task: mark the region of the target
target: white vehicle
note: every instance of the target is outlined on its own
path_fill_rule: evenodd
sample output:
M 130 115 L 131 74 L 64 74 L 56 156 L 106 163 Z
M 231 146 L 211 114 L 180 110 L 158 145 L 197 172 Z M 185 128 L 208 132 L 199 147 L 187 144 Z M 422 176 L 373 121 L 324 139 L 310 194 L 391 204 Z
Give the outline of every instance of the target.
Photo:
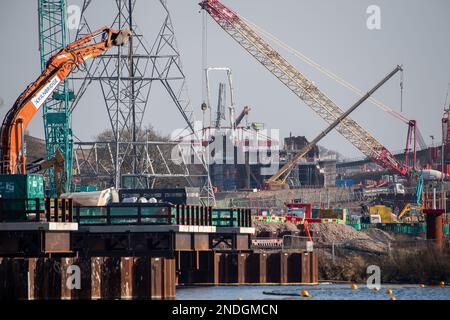
M 405 194 L 405 190 L 404 185 L 400 183 L 396 183 L 396 184 L 391 185 L 388 187 L 391 192 L 391 193 L 398 194 Z
M 402 183 L 396 183 L 385 187 L 375 188 L 368 188 L 363 189 L 363 192 L 364 196 L 375 196 L 381 194 L 396 194 L 394 195 L 400 194 L 404 195 L 405 193 L 405 189 Z
M 448 179 L 448 175 L 445 174 L 440 171 L 431 169 L 423 169 L 425 170 L 421 170 L 422 178 L 423 176 L 424 181 L 436 181 L 444 179 Z

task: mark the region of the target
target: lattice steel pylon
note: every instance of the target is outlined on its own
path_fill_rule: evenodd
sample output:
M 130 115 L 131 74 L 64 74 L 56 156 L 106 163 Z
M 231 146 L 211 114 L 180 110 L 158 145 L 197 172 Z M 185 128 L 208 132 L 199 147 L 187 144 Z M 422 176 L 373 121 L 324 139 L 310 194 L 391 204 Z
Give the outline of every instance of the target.
M 114 165 L 114 176 L 110 178 L 116 188 L 121 188 L 123 175 L 148 178 L 149 174 L 141 158 L 146 154 L 142 143 L 146 136 L 141 129 L 153 83 L 157 81 L 162 84 L 180 113 L 186 124 L 186 129 L 195 133 L 194 126 L 194 114 L 187 94 L 186 79 L 181 62 L 180 53 L 177 46 L 174 29 L 166 0 L 154 0 L 162 10 L 162 24 L 153 44 L 149 45 L 133 17 L 139 0 L 118 0 L 109 3 L 114 6 L 114 18 L 110 28 L 119 29 L 130 29 L 133 34 L 133 38 L 129 45 L 112 51 L 97 58 L 86 65 L 86 76 L 71 78 L 76 81 L 81 81 L 77 87 L 76 99 L 72 107 L 74 109 L 91 81 L 99 81 L 105 103 L 115 145 L 108 143 Z M 84 0 L 82 9 L 80 25 L 77 35 L 77 39 L 97 28 L 98 20 L 93 20 L 91 29 L 90 12 L 96 14 L 94 2 L 90 0 Z M 203 160 L 206 180 L 202 188 L 206 202 L 215 202 L 207 166 Z M 80 173 L 79 176 L 87 176 Z M 93 144 L 89 143 L 84 146 Z
M 73 144 L 70 117 L 70 103 L 74 96 L 72 91 L 70 91 L 68 81 L 64 80 L 58 87 L 52 95 L 43 106 L 43 114 L 47 156 L 48 160 L 54 158 L 56 148 L 58 148 L 65 159 L 65 168 L 62 179 L 63 182 L 62 187 L 65 192 L 70 192 L 72 176 L 73 150 Z M 38 0 L 39 32 L 39 46 L 41 66 L 41 70 L 45 69 L 48 59 L 60 50 L 67 45 L 66 8 L 66 0 Z M 48 174 L 48 180 L 49 192 L 52 197 L 56 194 L 56 187 L 53 169 L 49 169 Z

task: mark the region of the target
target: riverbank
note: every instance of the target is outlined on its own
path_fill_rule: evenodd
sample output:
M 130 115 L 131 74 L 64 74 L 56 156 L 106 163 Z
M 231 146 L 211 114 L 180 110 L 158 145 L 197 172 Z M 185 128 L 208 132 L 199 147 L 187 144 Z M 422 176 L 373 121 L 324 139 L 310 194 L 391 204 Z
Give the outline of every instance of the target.
M 314 250 L 318 254 L 319 264 L 319 280 L 328 281 L 365 282 L 368 276 L 367 267 L 371 265 L 379 266 L 381 271 L 381 281 L 387 283 L 409 283 L 416 284 L 420 283 L 435 284 L 441 281 L 450 282 L 450 248 L 447 244 L 443 249 L 437 249 L 433 241 L 427 241 L 422 238 L 375 229 L 370 229 L 358 231 L 349 226 L 338 224 L 327 224 L 311 223 L 309 227 L 314 239 Z M 255 226 L 257 236 L 266 236 L 270 234 L 279 237 L 286 235 L 301 235 L 304 228 L 300 225 L 296 226 L 292 224 L 264 223 L 256 222 Z

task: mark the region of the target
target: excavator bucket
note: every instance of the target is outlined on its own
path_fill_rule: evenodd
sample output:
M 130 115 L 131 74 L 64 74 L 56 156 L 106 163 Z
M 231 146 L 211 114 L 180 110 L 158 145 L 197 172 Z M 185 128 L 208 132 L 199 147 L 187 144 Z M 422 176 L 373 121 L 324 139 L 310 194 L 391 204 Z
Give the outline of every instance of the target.
M 112 43 L 115 46 L 123 46 L 132 36 L 132 35 L 131 31 L 127 29 L 122 29 L 124 30 L 119 30 L 118 32 L 112 33 L 111 37 Z

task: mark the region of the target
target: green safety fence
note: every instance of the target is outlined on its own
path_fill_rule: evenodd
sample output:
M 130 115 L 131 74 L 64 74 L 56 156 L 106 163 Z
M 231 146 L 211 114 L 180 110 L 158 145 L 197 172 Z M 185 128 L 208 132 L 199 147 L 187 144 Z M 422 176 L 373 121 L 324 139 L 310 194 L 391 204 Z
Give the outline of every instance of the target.
M 236 227 L 240 226 L 238 219 L 239 215 L 238 214 L 238 209 L 221 209 L 213 208 L 212 211 L 211 215 L 212 219 L 212 224 L 213 226 L 224 227 L 231 226 Z M 233 221 L 230 221 L 232 217 Z M 243 211 L 242 214 L 244 214 Z
M 426 233 L 426 223 L 385 223 L 387 224 L 381 223 L 371 224 L 351 223 L 347 223 L 347 225 L 352 227 L 358 231 L 373 228 L 381 229 L 381 230 L 407 234 L 415 234 Z M 447 223 L 444 227 L 444 234 L 450 235 L 450 228 Z
M 211 215 L 214 227 L 215 226 L 229 226 L 230 224 L 229 220 L 231 216 L 231 214 L 230 210 L 227 210 L 213 209 Z M 237 218 L 237 212 L 232 212 L 232 214 L 233 218 Z M 236 221 L 233 222 L 236 223 Z
M 75 207 L 75 217 L 80 220 L 80 223 L 85 225 L 94 224 L 123 224 L 152 224 L 156 225 L 173 224 L 177 224 L 177 216 L 183 224 L 200 223 L 196 220 L 201 220 L 206 225 L 209 219 L 207 215 L 209 209 L 207 207 L 195 206 L 148 205 L 136 204 L 122 205 L 102 207 Z M 212 226 L 225 227 L 238 227 L 247 225 L 250 219 L 249 211 L 244 209 L 211 209 L 211 218 Z
M 361 224 L 361 230 L 373 228 L 381 229 L 381 230 L 399 233 L 408 234 L 415 234 L 426 233 L 426 224 L 424 223 L 413 223 L 409 224 L 403 223 L 402 224 L 398 223 L 391 223 L 385 224 L 381 223 L 378 223 L 374 224 Z
M 268 222 L 277 223 L 285 223 L 286 221 L 286 217 L 280 216 L 264 216 L 262 219 L 262 216 L 252 216 L 252 221 Z
M 150 207 L 140 206 L 141 214 L 141 224 L 176 224 L 176 208 L 164 206 L 158 207 L 156 206 Z M 109 207 L 110 213 L 111 224 L 133 224 L 138 223 L 138 212 L 139 208 L 135 206 L 122 206 L 114 207 Z M 80 220 L 84 224 L 107 224 L 107 207 L 78 207 Z M 167 215 L 169 214 L 173 215 L 170 221 L 166 218 L 161 218 L 161 215 Z
M 362 227 L 360 223 L 347 223 L 347 225 L 352 227 L 356 230 L 359 231 L 363 228 Z
M 304 223 L 302 221 L 294 222 L 291 221 L 293 220 L 290 220 L 283 216 L 252 216 L 252 221 L 259 222 L 271 222 L 283 224 L 282 223 L 290 222 L 300 224 Z M 330 223 L 345 224 L 345 221 L 342 219 L 327 219 L 323 218 L 320 222 L 318 221 L 314 221 L 308 220 L 310 224 L 311 223 Z

